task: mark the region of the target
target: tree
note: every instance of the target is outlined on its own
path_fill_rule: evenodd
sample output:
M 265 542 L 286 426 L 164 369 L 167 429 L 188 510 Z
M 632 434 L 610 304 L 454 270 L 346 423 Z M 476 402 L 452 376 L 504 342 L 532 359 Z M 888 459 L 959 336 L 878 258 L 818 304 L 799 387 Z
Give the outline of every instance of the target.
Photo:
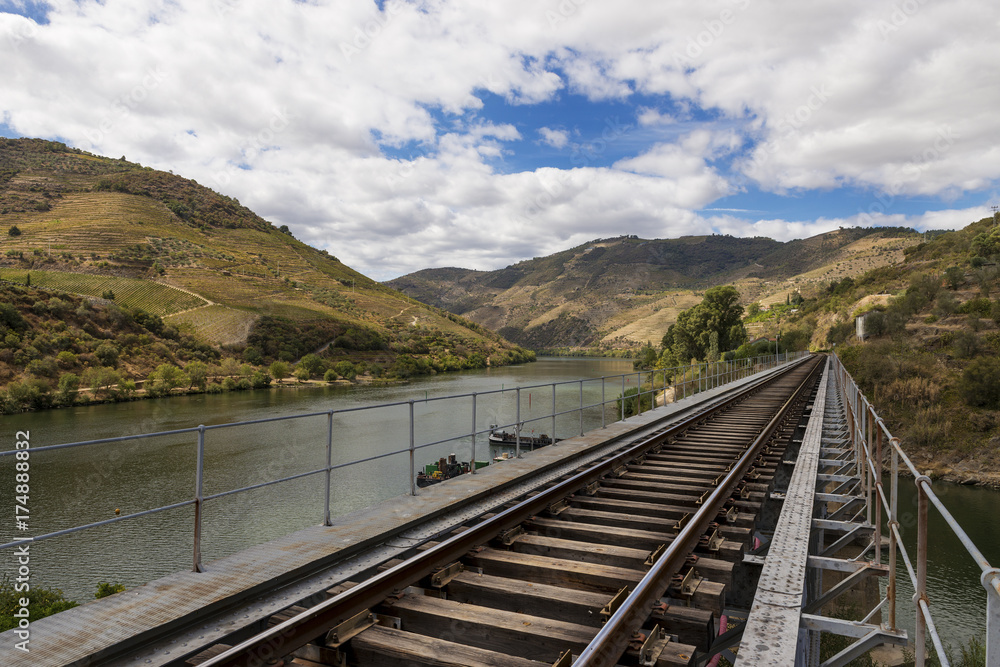
M 20 236 L 22 232 L 16 225 L 12 225 L 8 231 L 8 235 L 12 237 Z
M 269 372 L 273 378 L 277 379 L 279 383 L 289 375 L 289 363 L 279 360 L 272 363 L 269 368 Z
M 76 375 L 72 373 L 66 373 L 60 376 L 58 386 L 60 403 L 67 405 L 71 405 L 76 399 L 76 393 L 80 384 L 80 378 Z
M 100 397 L 107 396 L 111 391 L 111 387 L 117 384 L 120 379 L 119 373 L 113 369 L 108 367 L 95 367 L 87 370 L 83 379 L 91 389 L 95 396 Z
M 300 365 L 296 369 L 294 373 L 295 378 L 300 382 L 307 382 L 310 378 L 310 374 L 308 370 Z
M 190 382 L 190 386 L 196 387 L 201 390 L 204 390 L 207 383 L 208 371 L 208 366 L 202 361 L 195 360 L 188 363 L 184 368 L 184 372 L 188 375 Z
M 744 342 L 746 335 L 745 328 L 742 323 L 743 308 L 739 303 L 739 293 L 733 286 L 718 286 L 707 290 L 701 303 L 681 313 L 676 324 L 670 327 L 664 337 L 663 342 L 668 343 L 676 358 L 684 362 L 690 359 L 705 359 L 712 345 L 712 332 L 718 335 L 717 350 L 722 352 L 734 349 Z
M 961 286 L 964 281 L 964 273 L 958 266 L 952 266 L 945 270 L 944 278 L 951 290 L 957 290 L 959 286 Z
M 754 317 L 760 313 L 760 305 L 756 302 L 752 302 L 754 303 L 749 304 L 747 308 L 747 317 Z
M 326 369 L 326 363 L 322 358 L 315 354 L 310 353 L 302 357 L 298 363 L 298 367 L 303 368 L 312 376 L 321 374 Z
M 94 354 L 101 362 L 103 366 L 114 367 L 117 365 L 119 354 L 119 348 L 114 344 L 106 342 L 100 345 L 94 350 Z
M 164 363 L 159 365 L 147 378 L 146 385 L 147 392 L 155 395 L 168 394 L 174 389 L 181 386 L 190 385 L 190 380 L 186 374 L 178 367 L 168 363 Z
M 356 377 L 356 368 L 352 362 L 344 360 L 339 362 L 335 365 L 334 369 L 338 375 L 345 378 L 345 379 L 352 380 Z

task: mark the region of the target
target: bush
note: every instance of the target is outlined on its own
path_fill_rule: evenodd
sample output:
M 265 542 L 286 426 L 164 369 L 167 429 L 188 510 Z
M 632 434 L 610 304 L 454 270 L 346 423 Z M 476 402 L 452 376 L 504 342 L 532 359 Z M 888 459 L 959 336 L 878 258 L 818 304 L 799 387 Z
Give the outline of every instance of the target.
M 300 382 L 305 382 L 310 379 L 310 375 L 309 370 L 301 366 L 297 367 L 294 373 L 295 378 Z
M 992 304 L 990 299 L 981 297 L 968 300 L 957 307 L 956 312 L 964 314 L 974 314 L 983 317 L 990 317 Z
M 15 591 L 14 584 L 5 574 L 0 584 L 0 632 L 17 627 L 18 619 L 14 617 L 14 612 L 20 608 L 20 598 L 27 598 L 29 602 L 29 616 L 32 621 L 78 606 L 76 602 L 66 599 L 61 590 L 55 589 L 47 589 L 37 586 L 33 580 L 29 591 Z
M 94 351 L 94 355 L 96 356 L 103 366 L 114 367 L 117 365 L 119 354 L 119 348 L 114 344 L 106 342 L 98 346 Z
M 272 383 L 272 377 L 267 372 L 260 370 L 256 370 L 250 378 L 250 383 L 253 388 L 266 388 Z
M 289 375 L 289 364 L 281 359 L 272 363 L 269 368 L 270 373 L 279 383 Z
M 964 359 L 972 358 L 978 354 L 980 347 L 980 339 L 974 332 L 962 330 L 956 333 L 953 339 L 953 349 L 956 357 Z
M 104 582 L 99 582 L 97 585 L 97 590 L 95 594 L 95 599 L 100 599 L 126 590 L 126 588 L 123 584 Z
M 971 406 L 995 409 L 1000 408 L 1000 359 L 993 357 L 981 357 L 971 362 L 963 372 L 959 382 L 959 391 L 966 403 Z
M 338 375 L 345 378 L 345 379 L 352 380 L 356 377 L 357 372 L 354 364 L 349 361 L 344 360 L 339 362 L 335 365 L 334 369 Z

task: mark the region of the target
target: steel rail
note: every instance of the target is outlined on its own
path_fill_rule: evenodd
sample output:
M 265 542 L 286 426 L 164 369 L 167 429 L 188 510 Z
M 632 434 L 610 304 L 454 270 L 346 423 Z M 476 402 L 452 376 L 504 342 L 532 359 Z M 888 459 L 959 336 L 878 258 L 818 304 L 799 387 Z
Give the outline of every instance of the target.
M 443 540 L 434 546 L 307 610 L 252 637 L 201 663 L 201 667 L 260 667 L 276 656 L 289 654 L 323 634 L 335 625 L 379 604 L 391 595 L 400 593 L 407 587 L 458 559 L 473 548 L 487 542 L 498 534 L 519 524 L 553 504 L 605 476 L 624 463 L 632 460 L 676 434 L 748 397 L 803 365 L 811 357 L 803 357 L 776 374 L 744 387 L 729 397 L 689 416 L 677 423 L 632 445 L 603 461 L 495 515 L 460 533 Z
M 615 613 L 608 620 L 590 643 L 573 663 L 574 667 L 615 667 L 634 635 L 641 630 L 654 605 L 669 587 L 671 577 L 679 571 L 689 553 L 693 550 L 701 536 L 758 456 L 760 451 L 779 429 L 787 415 L 805 390 L 813 385 L 815 376 L 820 366 L 814 363 L 813 367 L 767 424 L 721 483 L 716 488 L 691 520 L 684 527 Z

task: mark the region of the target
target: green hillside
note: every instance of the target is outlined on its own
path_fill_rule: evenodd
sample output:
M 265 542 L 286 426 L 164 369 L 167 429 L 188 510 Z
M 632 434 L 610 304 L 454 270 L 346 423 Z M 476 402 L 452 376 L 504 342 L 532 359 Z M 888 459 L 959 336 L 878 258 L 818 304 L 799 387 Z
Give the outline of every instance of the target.
M 28 293 L 46 301 L 52 298 L 75 303 L 78 296 L 90 297 L 90 304 L 132 317 L 158 316 L 168 331 L 214 350 L 214 359 L 233 358 L 260 367 L 275 361 L 294 363 L 305 354 L 319 350 L 329 366 L 341 361 L 367 365 L 380 375 L 399 376 L 520 361 L 533 356 L 489 330 L 450 313 L 420 303 L 349 268 L 332 255 L 296 240 L 286 228 L 278 229 L 236 201 L 182 177 L 118 159 L 97 156 L 50 141 L 0 138 L 0 279 L 45 291 Z M 63 343 L 64 349 L 42 350 L 29 342 L 46 328 L 48 320 L 36 322 L 23 294 L 5 293 L 0 302 L 15 304 L 28 325 L 5 349 L 13 351 L 10 359 L 0 361 L 2 383 L 39 378 L 28 372 L 26 363 L 65 351 L 81 354 L 87 344 Z M 136 381 L 151 370 L 152 359 L 125 370 Z M 0 342 L 12 330 L 0 327 Z M 103 332 L 107 341 L 117 337 L 115 332 Z M 52 389 L 58 378 L 47 377 Z
M 797 307 L 786 307 L 781 330 L 801 347 L 811 340 L 813 348 L 834 345 L 837 353 L 909 452 L 913 452 L 919 466 L 959 482 L 1000 484 L 1000 329 L 1000 227 L 993 218 L 986 218 L 957 231 L 935 234 L 932 240 L 908 248 L 903 262 L 864 273 L 856 278 L 836 280 L 813 292 L 804 292 Z M 855 316 L 870 312 L 865 324 L 870 336 L 862 343 L 855 336 Z M 762 314 L 770 336 L 776 334 L 775 318 Z

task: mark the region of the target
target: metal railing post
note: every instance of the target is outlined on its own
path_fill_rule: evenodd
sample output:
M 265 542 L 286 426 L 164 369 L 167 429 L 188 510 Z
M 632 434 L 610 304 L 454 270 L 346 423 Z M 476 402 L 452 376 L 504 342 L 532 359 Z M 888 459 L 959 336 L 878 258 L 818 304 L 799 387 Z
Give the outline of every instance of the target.
M 579 419 L 580 423 L 580 436 L 584 435 L 584 401 L 583 380 L 580 380 L 579 386 L 580 406 L 580 415 Z
M 331 483 L 332 461 L 333 420 L 333 412 L 331 409 L 328 413 L 327 446 L 326 451 L 325 492 L 325 503 L 324 526 L 332 526 L 330 504 L 331 506 Z
M 1000 569 L 994 569 L 983 573 L 981 581 L 987 591 L 986 647 L 986 665 L 1000 665 Z
M 641 373 L 637 373 L 637 410 L 638 416 L 642 416 L 642 407 L 641 403 L 642 393 L 642 384 Z M 581 395 L 582 398 L 582 392 Z
M 415 462 L 415 436 L 414 413 L 414 402 L 411 398 L 409 402 L 409 466 L 411 495 L 415 496 L 417 494 Z
M 556 400 L 557 396 L 556 391 L 556 384 L 552 383 L 552 419 L 551 436 L 554 444 L 556 435 Z M 603 421 L 603 404 L 602 406 L 602 423 Z M 603 388 L 603 379 L 602 381 L 602 390 Z
M 471 454 L 470 467 L 472 475 L 476 473 L 476 458 L 477 422 L 476 418 L 477 414 L 477 392 L 472 392 L 472 420 L 471 443 Z
M 876 565 L 881 564 L 881 549 L 882 529 L 881 525 L 883 504 L 882 499 L 885 494 L 884 486 L 882 482 L 883 466 L 883 432 L 881 420 L 876 419 L 875 425 L 877 433 L 876 450 L 876 472 L 875 495 L 876 504 L 875 513 L 875 540 L 876 544 L 875 553 L 875 561 Z
M 621 409 L 621 420 L 624 421 L 626 417 L 625 416 L 625 408 L 626 398 L 625 394 L 626 390 L 626 377 L 624 373 L 622 376 Z
M 602 384 L 601 388 L 602 390 L 601 407 L 602 425 L 602 429 L 606 428 L 606 383 L 602 377 Z M 553 437 L 555 432 L 554 423 L 555 425 L 555 419 L 553 416 Z M 553 396 L 555 396 L 555 385 L 553 385 Z M 553 400 L 553 405 L 555 405 L 555 400 Z
M 521 410 L 520 391 L 520 387 L 516 387 L 516 424 L 515 429 L 516 447 L 515 458 L 521 458 L 521 418 L 520 414 Z
M 201 543 L 203 511 L 203 483 L 205 439 L 205 425 L 199 425 L 198 429 L 196 474 L 194 536 L 193 571 L 198 572 L 204 572 L 205 570 L 202 564 Z
M 927 530 L 928 500 L 924 483 L 929 485 L 931 481 L 927 476 L 921 475 L 914 480 L 918 490 L 917 529 L 917 579 L 914 600 L 916 611 L 914 644 L 915 656 L 915 667 L 925 667 L 926 655 L 926 622 L 920 604 L 921 600 L 927 601 L 926 587 L 927 573 Z
M 889 581 L 887 589 L 887 596 L 889 600 L 889 620 L 890 628 L 894 630 L 897 628 L 896 617 L 896 583 L 897 573 L 896 569 L 897 561 L 896 554 L 897 550 L 896 535 L 898 531 L 898 490 L 899 468 L 898 439 L 893 437 L 890 441 L 891 455 L 890 504 L 889 531 L 890 535 L 889 552 Z

